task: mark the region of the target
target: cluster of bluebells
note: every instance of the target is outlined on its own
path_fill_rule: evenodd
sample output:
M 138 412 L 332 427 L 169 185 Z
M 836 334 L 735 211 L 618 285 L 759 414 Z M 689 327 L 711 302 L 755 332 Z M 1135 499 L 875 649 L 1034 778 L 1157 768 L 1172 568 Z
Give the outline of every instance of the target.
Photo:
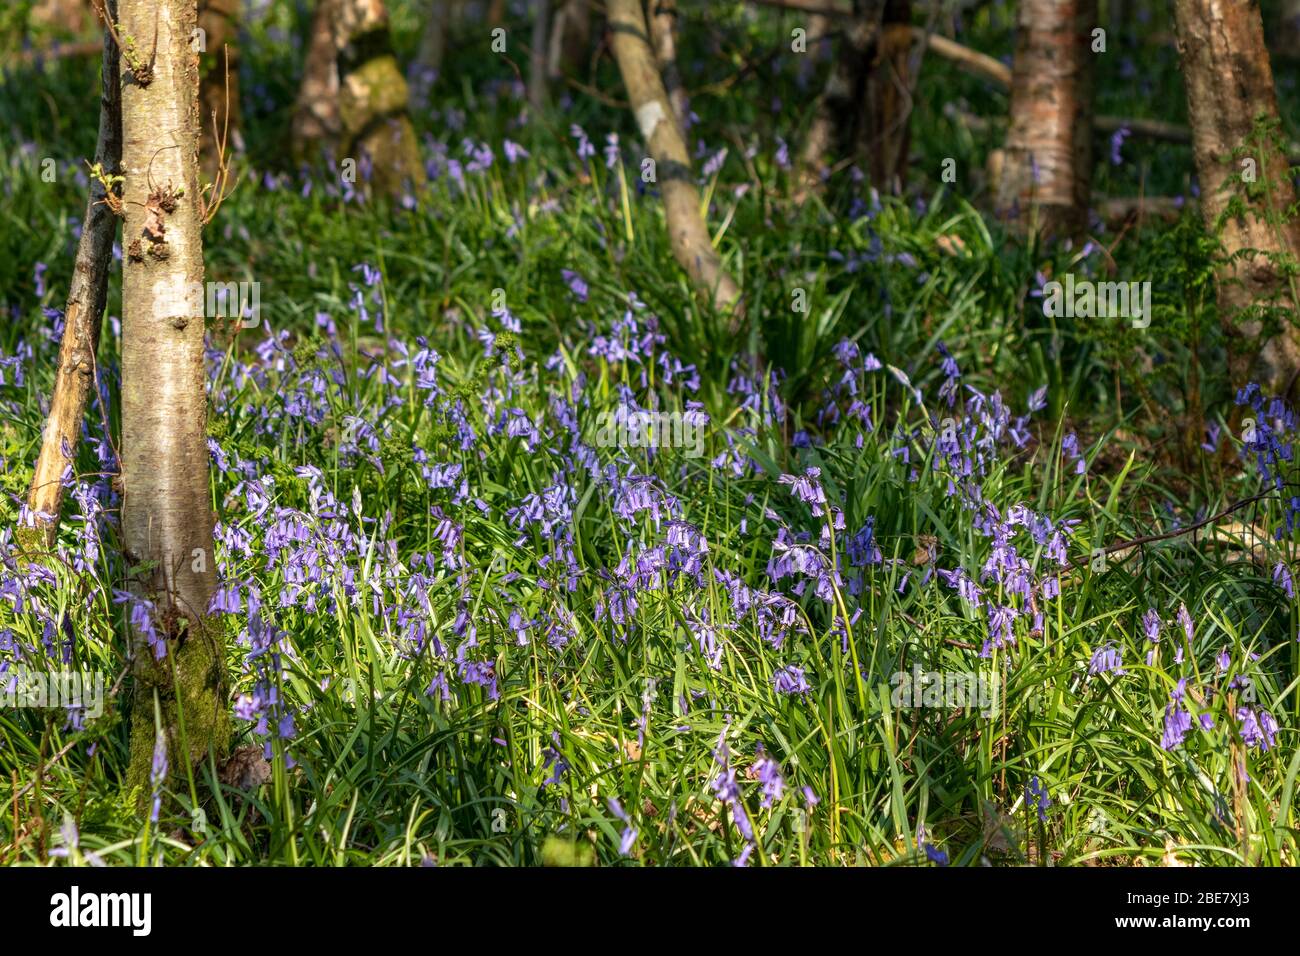
M 1281 399 L 1267 397 L 1256 383 L 1251 383 L 1237 393 L 1236 404 L 1244 408 L 1241 451 L 1242 458 L 1253 466 L 1265 489 L 1277 492 L 1284 505 L 1284 522 L 1273 530 L 1278 539 L 1292 534 L 1300 517 L 1300 494 L 1296 486 L 1294 467 L 1294 442 L 1300 422 L 1294 409 Z M 1290 590 L 1290 576 L 1287 572 L 1283 587 Z
M 1272 713 L 1256 704 L 1256 683 L 1250 672 L 1259 655 L 1243 654 L 1237 661 L 1225 646 L 1214 657 L 1213 674 L 1204 674 L 1191 665 L 1194 653 L 1195 624 L 1185 605 L 1180 604 L 1170 631 L 1176 635 L 1169 665 L 1174 683 L 1164 709 L 1159 746 L 1166 751 L 1178 751 L 1188 745 L 1190 735 L 1197 729 L 1208 739 L 1219 727 L 1214 718 L 1215 708 L 1229 728 L 1247 748 L 1268 751 L 1275 745 L 1278 725 Z M 1143 632 L 1151 647 L 1147 659 L 1148 666 L 1164 666 L 1160 649 L 1163 623 L 1157 610 L 1151 607 L 1142 617 Z M 1189 680 L 1199 680 L 1199 686 L 1189 686 Z M 1245 768 L 1238 765 L 1237 772 L 1244 776 Z
M 945 480 L 948 494 L 970 512 L 975 530 L 989 542 L 988 555 L 975 573 L 962 566 L 938 570 L 938 577 L 956 593 L 971 613 L 983 612 L 988 632 L 979 654 L 983 657 L 1016 644 L 1018 633 L 1042 634 L 1045 607 L 1061 595 L 1060 573 L 1070 565 L 1068 550 L 1076 520 L 1056 520 L 1019 502 L 1004 506 L 985 493 L 984 481 L 1005 464 L 1005 454 L 1025 449 L 1030 440 L 1029 415 L 1044 405 L 1041 390 L 1030 397 L 1028 414 L 1016 417 L 998 392 L 987 395 L 970 385 L 960 385 L 960 370 L 948 350 L 940 344 L 944 380 L 939 393 L 951 411 L 934 421 L 928 456 L 931 468 Z M 900 436 L 901 453 L 925 458 L 923 435 Z M 1062 455 L 1083 465 L 1076 443 L 1063 442 Z M 955 417 L 958 396 L 965 393 L 960 419 Z

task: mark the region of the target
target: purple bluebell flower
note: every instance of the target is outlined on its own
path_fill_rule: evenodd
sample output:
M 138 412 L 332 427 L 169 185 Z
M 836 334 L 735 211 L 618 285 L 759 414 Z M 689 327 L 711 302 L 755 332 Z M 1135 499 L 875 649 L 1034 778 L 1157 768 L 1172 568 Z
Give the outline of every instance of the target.
M 519 160 L 530 157 L 530 153 L 523 147 L 507 138 L 503 142 L 503 152 L 509 164 L 515 165 Z
M 1125 673 L 1122 664 L 1122 652 L 1112 644 L 1106 644 L 1095 650 L 1091 657 L 1088 669 L 1089 676 L 1094 676 L 1111 672 L 1121 675 Z
M 1168 704 L 1165 711 L 1164 726 L 1160 744 L 1161 748 L 1167 751 L 1171 751 L 1181 746 L 1187 734 L 1191 730 L 1192 726 L 1190 713 L 1175 700 Z
M 1275 566 L 1272 577 L 1274 581 L 1283 591 L 1289 599 L 1294 599 L 1295 595 L 1292 576 L 1288 567 L 1284 561 L 1279 561 Z
M 789 665 L 774 671 L 773 680 L 774 689 L 779 693 L 790 695 L 807 693 L 812 689 L 805 677 L 804 669 L 796 665 Z
M 150 779 L 152 791 L 152 803 L 150 817 L 150 822 L 157 824 L 161 805 L 162 788 L 167 776 L 168 768 L 168 762 L 166 738 L 160 728 L 156 733 L 155 744 L 151 762 Z
M 568 269 L 562 269 L 561 272 L 562 277 L 570 290 L 579 301 L 584 303 L 588 301 L 589 288 L 587 283 L 583 277 L 578 273 Z
M 1112 165 L 1116 166 L 1121 165 L 1123 161 L 1122 150 L 1123 145 L 1126 138 L 1131 135 L 1131 131 L 1127 126 L 1118 128 L 1112 135 L 1110 139 L 1110 160 Z
M 1267 751 L 1275 745 L 1275 739 L 1278 728 L 1276 721 L 1269 712 L 1248 707 L 1239 707 L 1236 716 L 1241 725 L 1240 735 L 1244 743 L 1251 748 L 1258 746 Z
M 762 790 L 761 808 L 767 809 L 771 807 L 773 803 L 780 800 L 784 791 L 785 783 L 780 771 L 780 765 L 765 753 L 764 749 L 760 743 L 757 749 L 756 759 L 750 768 L 751 774 L 757 777 L 760 782 Z
M 1046 811 L 1052 805 L 1046 788 L 1041 785 L 1038 776 L 1034 774 L 1025 789 L 1025 801 L 1027 806 L 1035 808 L 1040 822 L 1045 823 L 1047 819 Z

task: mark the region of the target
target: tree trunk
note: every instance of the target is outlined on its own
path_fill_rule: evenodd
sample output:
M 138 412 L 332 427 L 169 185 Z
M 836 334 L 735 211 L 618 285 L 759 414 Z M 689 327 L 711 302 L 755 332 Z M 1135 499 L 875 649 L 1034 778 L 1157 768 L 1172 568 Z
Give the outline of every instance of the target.
M 339 112 L 339 82 L 337 54 L 334 42 L 334 23 L 337 0 L 318 0 L 311 23 L 307 54 L 291 127 L 292 151 L 296 162 L 318 161 L 322 150 L 335 151 L 341 131 Z
M 224 142 L 227 160 L 232 149 L 238 150 L 240 135 L 238 28 L 240 17 L 240 0 L 199 0 L 199 27 L 205 31 L 205 51 L 201 57 L 200 114 L 200 152 L 201 168 L 209 180 L 215 179 L 221 161 L 220 148 Z
M 809 193 L 820 188 L 825 178 L 827 158 L 833 155 L 850 156 L 856 151 L 858 123 L 865 96 L 865 79 L 882 26 L 886 0 L 855 0 L 853 17 L 843 22 L 843 31 L 825 87 L 817 101 L 813 120 L 805 137 L 798 164 L 800 185 L 795 201 L 803 201 Z
M 615 57 L 642 136 L 655 164 L 656 178 L 662 193 L 670 241 L 675 257 L 696 286 L 708 295 L 715 309 L 733 311 L 733 328 L 738 327 L 740 289 L 723 268 L 706 226 L 686 147 L 655 63 L 639 0 L 607 0 L 606 9 Z
M 869 54 L 869 64 L 865 76 L 861 122 L 858 137 L 858 153 L 865 159 L 870 181 L 882 191 L 900 192 L 905 185 L 910 137 L 911 94 L 909 88 L 909 59 L 913 40 L 911 0 L 886 0 L 882 28 Z
M 1201 209 L 1207 230 L 1220 236 L 1225 260 L 1219 273 L 1218 304 L 1230 346 L 1241 341 L 1238 327 L 1254 338 L 1262 332 L 1260 321 L 1237 322 L 1244 308 L 1272 303 L 1289 309 L 1294 307 L 1294 292 L 1276 260 L 1300 254 L 1300 223 L 1289 209 L 1296 201 L 1286 157 L 1271 138 L 1255 136 L 1257 118 L 1276 124 L 1279 114 L 1260 11 L 1256 0 L 1175 0 L 1174 11 L 1193 138 L 1193 154 L 1201 191 Z M 1234 386 L 1244 385 L 1254 372 L 1276 393 L 1289 392 L 1300 369 L 1300 337 L 1292 324 L 1285 322 L 1280 334 L 1270 339 L 1255 357 L 1249 349 L 1230 349 L 1229 369 Z M 1248 160 L 1254 164 L 1255 187 L 1248 187 L 1242 182 Z M 1220 222 L 1233 199 L 1242 200 L 1241 213 Z
M 121 438 L 123 499 L 122 533 L 129 588 L 137 599 L 153 602 L 152 627 L 162 639 L 149 642 L 146 627 L 132 627 L 132 654 L 135 692 L 128 785 L 147 787 L 155 737 L 155 698 L 167 738 L 171 768 L 177 769 L 229 748 L 230 728 L 223 650 L 206 618 L 215 580 L 209 458 L 206 442 L 207 403 L 202 296 L 204 272 L 197 154 L 199 61 L 189 42 L 197 22 L 197 0 L 120 0 L 118 33 L 136 52 L 123 55 L 122 123 L 126 258 L 123 275 Z
M 678 124 L 684 132 L 689 126 L 689 106 L 678 63 L 677 54 L 678 12 L 676 0 L 649 0 L 650 17 L 649 26 L 657 64 Z
M 1093 60 L 1091 32 L 1097 21 L 1097 0 L 1021 0 L 1018 11 L 1017 43 L 1014 56 L 1010 122 L 996 195 L 997 214 L 1022 230 L 1035 230 L 1046 236 L 1079 236 L 1086 229 L 1092 167 L 1092 86 Z
M 117 230 L 117 218 L 105 201 L 105 186 L 96 179 L 92 184 L 65 310 L 65 321 L 49 414 L 26 503 L 34 521 L 33 549 L 48 550 L 54 547 L 64 492 L 61 476 L 74 462 L 88 399 L 95 382 L 95 359 L 106 300 L 113 245 Z M 94 162 L 107 174 L 117 174 L 122 155 L 121 94 L 117 49 L 109 31 L 105 29 L 98 139 Z M 106 13 L 111 20 L 117 19 L 117 0 L 106 0 Z
M 553 20 L 548 51 L 548 75 L 553 79 L 578 73 L 585 65 L 588 57 L 590 41 L 590 0 L 562 0 Z
M 544 108 L 548 98 L 547 53 L 547 40 L 550 16 L 550 0 L 533 0 L 532 7 L 534 16 L 529 54 L 528 96 L 530 109 L 534 117 Z
M 426 178 L 409 112 L 409 89 L 392 50 L 388 16 L 383 0 L 338 0 L 334 32 L 339 84 L 339 115 L 341 126 L 341 156 L 371 164 L 371 185 L 375 194 L 396 198 L 422 189 Z
M 452 0 L 429 0 L 426 12 L 426 22 L 422 33 L 418 61 L 420 67 L 441 73 L 448 35 L 451 26 Z

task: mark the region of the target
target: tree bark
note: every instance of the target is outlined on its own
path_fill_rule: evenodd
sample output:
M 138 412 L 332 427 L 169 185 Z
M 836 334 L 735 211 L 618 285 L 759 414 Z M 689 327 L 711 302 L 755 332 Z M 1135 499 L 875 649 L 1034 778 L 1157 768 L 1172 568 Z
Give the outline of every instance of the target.
M 421 67 L 440 72 L 445 53 L 448 34 L 451 26 L 452 0 L 428 0 L 425 25 L 422 31 L 418 62 Z
M 650 17 L 649 27 L 657 65 L 678 125 L 684 132 L 689 126 L 689 105 L 677 58 L 678 10 L 676 0 L 649 0 Z
M 870 181 L 883 191 L 901 192 L 906 180 L 912 106 L 909 89 L 909 59 L 913 40 L 911 0 L 886 0 L 882 28 L 870 52 L 863 93 L 863 108 L 858 136 L 858 153 L 865 159 Z
M 88 399 L 95 382 L 95 360 L 106 299 L 113 244 L 117 231 L 117 218 L 105 201 L 106 191 L 102 182 L 93 179 L 66 305 L 64 327 L 49 414 L 26 503 L 34 522 L 32 546 L 48 551 L 54 547 L 64 494 L 62 475 L 74 462 Z M 104 33 L 99 128 L 94 162 L 107 174 L 117 174 L 122 155 L 121 94 L 117 48 L 106 27 Z M 108 18 L 117 18 L 117 0 L 105 0 Z
M 1290 321 L 1253 356 L 1249 350 L 1231 347 L 1240 340 L 1237 327 L 1253 338 L 1262 332 L 1260 321 L 1238 321 L 1244 308 L 1272 303 L 1293 310 L 1294 290 L 1279 267 L 1279 259 L 1293 259 L 1300 251 L 1300 223 L 1291 209 L 1296 199 L 1285 154 L 1271 138 L 1254 136 L 1257 119 L 1277 123 L 1279 114 L 1259 5 L 1253 0 L 1175 0 L 1174 12 L 1193 137 L 1193 154 L 1201 191 L 1201 210 L 1207 230 L 1220 236 L 1225 257 L 1218 276 L 1218 305 L 1230 348 L 1230 373 L 1234 385 L 1241 386 L 1255 374 L 1276 393 L 1290 392 L 1300 365 L 1300 335 Z M 1246 158 L 1254 162 L 1256 187 L 1248 187 L 1241 181 Z M 1224 217 L 1233 199 L 1241 199 L 1240 213 Z
M 547 72 L 551 79 L 558 79 L 563 76 L 576 74 L 585 64 L 589 53 L 590 37 L 590 0 L 562 0 L 554 16 L 549 43 Z
M 341 132 L 341 122 L 339 114 L 339 82 L 337 53 L 334 42 L 334 23 L 337 0 L 318 0 L 313 14 L 308 41 L 308 49 L 291 127 L 292 151 L 296 162 L 311 162 L 318 159 L 322 150 L 336 150 Z
M 738 328 L 741 290 L 723 268 L 706 227 L 688 153 L 652 54 L 647 28 L 639 0 L 608 0 L 606 7 L 614 54 L 638 125 L 655 164 L 656 178 L 662 193 L 670 242 L 675 258 L 695 284 L 719 311 L 732 310 L 732 328 Z
M 532 7 L 534 14 L 529 54 L 528 96 L 530 109 L 535 117 L 544 108 L 548 99 L 547 50 L 548 45 L 547 41 L 550 16 L 550 0 L 533 0 Z
M 342 156 L 369 161 L 372 169 L 370 185 L 376 194 L 396 198 L 423 188 L 426 178 L 409 112 L 409 90 L 392 48 L 387 11 L 382 0 L 338 0 L 334 31 L 339 87 L 339 110 Z
M 1092 92 L 1093 58 L 1090 33 L 1097 21 L 1097 0 L 1021 0 L 1018 10 L 1017 44 L 1014 56 L 1010 123 L 996 196 L 998 215 L 1024 231 L 1035 230 L 1046 236 L 1079 236 L 1086 229 L 1092 167 Z
M 199 27 L 205 31 L 206 52 L 201 55 L 200 116 L 200 152 L 201 168 L 210 181 L 215 177 L 221 161 L 220 146 L 224 140 L 227 156 L 235 144 L 240 142 L 239 48 L 237 41 L 240 16 L 240 0 L 199 0 Z
M 824 90 L 818 98 L 813 120 L 805 137 L 798 164 L 800 187 L 795 200 L 803 201 L 809 193 L 819 189 L 824 180 L 827 158 L 833 155 L 850 156 L 856 152 L 860 116 L 865 96 L 866 77 L 882 26 L 886 0 L 855 0 L 853 16 L 846 22 Z
M 223 651 L 206 619 L 215 580 L 209 458 L 206 442 L 207 404 L 202 295 L 204 272 L 197 151 L 199 60 L 190 43 L 197 20 L 197 0 L 120 0 L 118 34 L 136 54 L 123 54 L 122 122 L 126 260 L 123 275 L 121 438 L 123 500 L 122 533 L 130 589 L 138 600 L 153 601 L 152 626 L 164 639 L 165 657 L 159 660 L 142 627 L 132 628 L 132 655 L 135 690 L 128 785 L 147 788 L 155 737 L 155 699 L 160 712 L 173 770 L 228 750 L 230 729 Z

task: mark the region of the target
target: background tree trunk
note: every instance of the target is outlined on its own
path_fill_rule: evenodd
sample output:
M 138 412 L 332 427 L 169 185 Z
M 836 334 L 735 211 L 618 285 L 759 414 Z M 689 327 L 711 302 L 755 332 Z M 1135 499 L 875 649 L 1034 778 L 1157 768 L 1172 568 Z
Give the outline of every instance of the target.
M 910 141 L 910 116 L 912 108 L 909 90 L 909 60 L 913 40 L 911 0 L 886 0 L 882 27 L 868 54 L 869 61 L 865 76 L 862 113 L 858 138 L 858 152 L 865 160 L 871 182 L 881 191 L 900 192 L 905 185 Z
M 429 0 L 425 14 L 426 20 L 422 33 L 418 61 L 422 68 L 434 70 L 440 73 L 445 53 L 448 34 L 450 30 L 452 19 L 452 0 Z
M 371 186 L 376 194 L 397 197 L 422 188 L 426 178 L 409 112 L 409 90 L 391 46 L 387 11 L 382 0 L 334 0 L 338 3 L 334 31 L 339 87 L 339 115 L 341 127 L 341 155 L 362 161 L 366 156 L 372 165 Z
M 1087 227 L 1092 165 L 1092 88 L 1093 60 L 1091 32 L 1097 21 L 1097 0 L 1020 0 L 1011 97 L 1011 120 L 1003 155 L 996 195 L 997 214 L 1025 231 L 1032 228 L 1047 236 L 1077 236 Z
M 589 55 L 590 37 L 590 0 L 562 0 L 553 20 L 548 51 L 548 75 L 553 79 L 579 73 L 586 64 Z
M 681 129 L 685 131 L 689 125 L 689 105 L 677 58 L 678 10 L 676 0 L 649 0 L 650 17 L 649 27 L 657 64 L 675 117 Z
M 720 310 L 734 309 L 733 326 L 738 323 L 740 289 L 723 268 L 706 226 L 686 147 L 654 60 L 640 0 L 607 0 L 607 15 L 615 57 L 643 138 L 655 163 L 656 176 L 664 201 L 666 223 L 674 256 L 697 287 L 708 294 L 714 306 Z
M 1276 123 L 1279 113 L 1260 11 L 1256 0 L 1175 0 L 1174 11 L 1193 138 L 1193 154 L 1201 191 L 1201 209 L 1207 230 L 1220 235 L 1226 259 L 1219 273 L 1218 302 L 1230 345 L 1240 337 L 1230 330 L 1242 309 L 1275 299 L 1286 308 L 1294 308 L 1293 292 L 1274 259 L 1300 253 L 1300 225 L 1289 211 L 1296 199 L 1285 154 L 1272 142 L 1251 144 L 1257 117 Z M 1241 386 L 1255 373 L 1275 392 L 1289 391 L 1300 368 L 1300 336 L 1289 322 L 1255 357 L 1242 350 L 1230 350 L 1230 374 L 1234 385 Z M 1241 179 L 1245 157 L 1255 161 L 1255 178 L 1263 194 L 1250 200 Z M 1234 196 L 1246 202 L 1245 215 L 1228 218 L 1221 228 L 1218 223 Z M 1259 321 L 1242 322 L 1241 327 L 1250 337 L 1261 332 Z
M 123 492 L 122 534 L 131 592 L 155 603 L 154 626 L 166 639 L 166 658 L 159 661 L 140 628 L 133 628 L 132 645 L 135 692 L 128 785 L 147 786 L 155 736 L 155 694 L 159 703 L 173 770 L 206 757 L 210 747 L 220 755 L 229 746 L 230 726 L 222 647 L 205 623 L 215 580 L 209 458 L 206 442 L 207 407 L 203 309 L 195 294 L 204 278 L 197 152 L 199 61 L 189 42 L 197 22 L 197 0 L 120 0 L 118 34 L 134 40 L 138 56 L 149 56 L 156 32 L 157 44 L 151 60 L 134 64 L 124 55 L 122 105 L 126 259 L 123 276 L 121 439 Z
M 547 40 L 550 17 L 550 0 L 532 0 L 533 22 L 529 53 L 528 99 L 531 112 L 536 116 L 545 106 L 548 99 L 547 52 Z
M 102 183 L 93 179 L 65 310 L 65 322 L 50 409 L 27 500 L 28 509 L 34 517 L 36 533 L 32 546 L 48 551 L 54 547 L 64 493 L 62 478 L 64 470 L 72 465 L 81 434 L 88 397 L 95 384 L 95 359 L 106 302 L 113 243 L 117 232 L 117 218 L 104 201 L 105 191 Z M 121 91 L 117 49 L 109 31 L 105 29 L 102 67 L 99 130 L 94 162 L 109 175 L 119 170 L 122 152 Z M 111 21 L 117 19 L 117 0 L 106 0 L 105 9 Z
M 335 8 L 338 0 L 318 0 L 312 18 L 303 75 L 299 88 L 291 130 L 293 155 L 297 162 L 310 162 L 318 159 L 322 150 L 336 150 L 341 130 L 339 111 L 339 77 L 334 35 Z
M 224 138 L 228 157 L 231 151 L 243 151 L 240 131 L 238 26 L 240 21 L 240 0 L 199 0 L 199 27 L 205 31 L 206 52 L 201 55 L 200 118 L 200 156 L 201 168 L 210 181 L 215 177 L 219 163 L 219 137 Z
M 883 22 L 885 0 L 854 0 L 854 15 L 843 21 L 843 29 L 825 88 L 818 98 L 813 119 L 800 152 L 799 167 L 800 189 L 796 198 L 799 202 L 822 184 L 828 156 L 851 156 L 856 150 L 858 121 L 863 106 L 865 77 Z

